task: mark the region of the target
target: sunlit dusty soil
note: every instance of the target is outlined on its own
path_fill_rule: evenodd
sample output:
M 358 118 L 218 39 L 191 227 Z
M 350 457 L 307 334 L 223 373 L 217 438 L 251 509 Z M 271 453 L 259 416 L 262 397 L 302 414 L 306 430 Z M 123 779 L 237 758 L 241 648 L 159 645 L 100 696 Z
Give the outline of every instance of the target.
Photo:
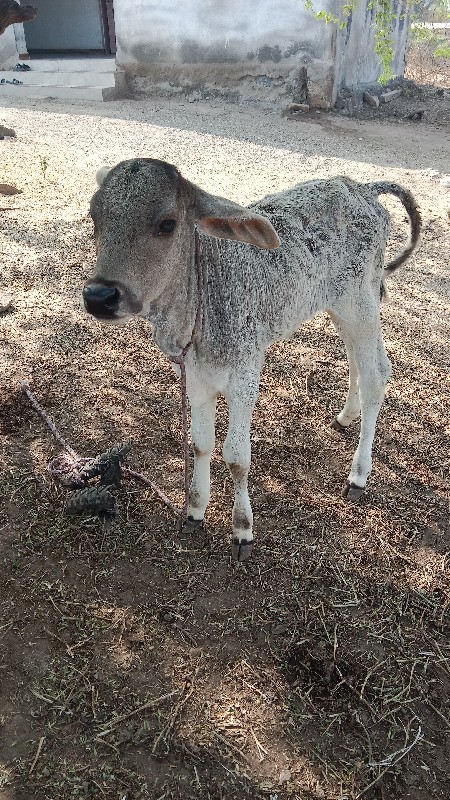
M 450 169 L 449 130 L 428 125 L 391 125 L 318 115 L 305 122 L 288 122 L 277 110 L 156 100 L 79 106 L 49 101 L 2 105 L 0 122 L 16 130 L 17 139 L 1 141 L 1 182 L 16 185 L 22 193 L 0 197 L 1 295 L 12 295 L 12 303 L 0 316 L 0 543 L 2 582 L 0 629 L 0 800 L 10 800 L 242 798 L 318 800 L 447 800 L 450 795 L 449 498 L 450 190 L 439 182 Z M 423 238 L 413 257 L 389 280 L 390 302 L 382 307 L 383 331 L 393 370 L 374 445 L 374 470 L 364 499 L 350 506 L 340 496 L 357 439 L 357 426 L 341 436 L 328 426 L 345 399 L 347 374 L 344 350 L 325 314 L 305 325 L 293 339 L 269 350 L 254 421 L 251 485 L 257 543 L 252 561 L 238 567 L 230 562 L 231 483 L 220 457 L 227 411 L 220 402 L 212 476 L 213 496 L 204 530 L 192 537 L 178 533 L 176 518 L 143 483 L 127 479 L 118 493 L 119 517 L 108 530 L 96 519 L 66 515 L 70 490 L 54 481 L 46 465 L 62 448 L 22 393 L 18 382 L 26 379 L 65 440 L 82 456 L 96 455 L 119 441 L 134 440 L 127 464 L 160 484 L 175 502 L 182 503 L 182 459 L 179 387 L 172 369 L 154 347 L 144 321 L 105 329 L 84 315 L 79 294 L 95 258 L 88 208 L 97 168 L 135 155 L 166 159 L 207 190 L 244 203 L 308 178 L 343 174 L 362 181 L 386 179 L 400 182 L 416 195 L 423 217 Z M 408 227 L 403 207 L 388 197 L 393 223 L 390 253 L 403 247 Z

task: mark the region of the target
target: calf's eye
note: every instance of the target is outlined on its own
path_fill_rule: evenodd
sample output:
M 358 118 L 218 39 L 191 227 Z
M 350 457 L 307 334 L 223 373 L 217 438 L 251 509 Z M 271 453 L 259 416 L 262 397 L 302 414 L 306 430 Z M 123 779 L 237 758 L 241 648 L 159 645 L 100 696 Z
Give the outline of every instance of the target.
M 159 225 L 158 230 L 158 234 L 163 235 L 169 234 L 173 232 L 176 226 L 176 220 L 172 219 L 167 219 L 162 221 Z

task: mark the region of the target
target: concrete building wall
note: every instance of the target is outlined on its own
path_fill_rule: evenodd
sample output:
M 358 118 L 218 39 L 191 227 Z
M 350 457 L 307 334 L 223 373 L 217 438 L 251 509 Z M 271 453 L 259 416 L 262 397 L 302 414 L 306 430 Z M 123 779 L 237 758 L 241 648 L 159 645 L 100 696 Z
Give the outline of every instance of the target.
M 18 52 L 16 44 L 16 39 L 14 30 L 15 26 L 11 24 L 0 37 L 0 67 L 6 69 L 16 65 L 18 58 Z
M 18 61 L 25 58 L 26 60 L 29 56 L 26 41 L 24 27 L 23 23 L 18 23 L 13 25 L 15 35 L 16 45 L 18 56 Z
M 296 84 L 298 69 L 306 66 L 310 80 L 309 89 L 314 96 L 316 105 L 326 106 L 333 83 L 333 28 L 315 19 L 312 13 L 306 10 L 301 0 L 217 0 L 166 0 L 164 4 L 150 0 L 133 0 L 133 13 L 130 13 L 130 0 L 114 0 L 116 26 L 118 67 L 123 69 L 130 87 L 135 90 L 151 87 L 161 90 L 201 91 L 206 96 L 216 92 L 244 97 L 271 98 Z
M 230 99 L 301 99 L 300 84 L 307 70 L 309 100 L 313 106 L 326 108 L 333 104 L 341 87 L 376 81 L 383 70 L 374 52 L 373 12 L 363 0 L 342 32 L 336 25 L 317 20 L 301 0 L 203 0 L 166 0 L 165 4 L 152 0 L 133 0 L 133 13 L 130 13 L 130 0 L 114 0 L 117 37 L 117 63 L 122 72 L 123 85 L 134 91 L 201 93 L 202 98 L 219 94 Z M 403 75 L 407 33 L 404 11 L 405 0 L 398 0 L 395 39 L 394 73 Z M 315 0 L 315 10 L 326 10 L 338 17 L 341 12 L 342 0 Z
M 367 0 L 362 0 L 343 29 L 316 19 L 312 10 L 307 10 L 303 0 L 166 0 L 113 0 L 117 45 L 117 85 L 119 92 L 181 94 L 197 99 L 219 96 L 226 100 L 247 100 L 308 102 L 314 107 L 327 108 L 334 104 L 340 87 L 375 82 L 383 70 L 374 51 L 374 11 Z M 396 5 L 394 74 L 403 75 L 408 29 L 406 6 L 408 0 L 394 0 Z M 82 49 L 99 45 L 101 32 L 91 25 L 91 14 L 85 13 L 84 18 L 90 29 L 83 32 L 76 21 L 70 27 Z M 0 66 L 9 66 L 19 58 L 12 26 L 0 38 Z M 343 0 L 313 0 L 314 10 L 326 10 L 339 17 Z M 28 47 L 38 33 L 38 19 L 26 25 L 26 38 Z M 55 5 L 72 4 L 71 0 L 35 0 L 42 11 Z M 91 9 L 100 0 L 79 0 L 82 6 Z M 89 37 L 95 34 L 94 45 Z
M 249 52 L 257 52 L 263 45 L 272 48 L 274 58 L 290 47 L 294 41 L 321 39 L 319 32 L 320 27 L 308 14 L 310 30 L 305 30 L 305 10 L 302 3 L 291 0 L 239 0 L 187 0 L 182 4 L 177 0 L 167 0 L 164 4 L 150 0 L 133 0 L 133 13 L 130 13 L 129 0 L 115 0 L 114 6 L 117 26 L 120 30 L 119 39 L 120 59 L 192 62 L 194 58 L 208 62 L 214 60 L 232 61 L 245 60 Z

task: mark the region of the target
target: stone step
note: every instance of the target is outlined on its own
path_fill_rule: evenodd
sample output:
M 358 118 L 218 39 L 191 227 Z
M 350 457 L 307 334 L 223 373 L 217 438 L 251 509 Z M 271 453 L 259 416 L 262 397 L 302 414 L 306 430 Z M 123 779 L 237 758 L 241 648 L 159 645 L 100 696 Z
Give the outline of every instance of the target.
M 24 87 L 36 85 L 41 86 L 59 86 L 70 85 L 110 87 L 114 86 L 114 72 L 109 73 L 79 72 L 75 71 L 71 72 L 56 72 L 31 71 L 27 72 L 9 71 L 0 71 L 0 81 L 9 81 L 10 83 L 16 80 L 20 81 Z
M 0 98 L 3 96 L 10 96 L 26 98 L 52 98 L 72 100 L 90 100 L 101 101 L 108 98 L 104 96 L 111 93 L 111 87 L 81 85 L 77 84 L 60 86 L 61 85 L 24 85 L 0 84 Z
M 19 63 L 25 63 L 31 67 L 30 72 L 60 72 L 64 73 L 81 72 L 107 73 L 114 72 L 116 68 L 115 58 L 111 57 L 104 58 L 80 58 L 76 59 L 72 58 L 63 59 L 39 58 L 35 58 Z M 22 75 L 28 73 L 27 69 Z
M 37 58 L 21 62 L 30 66 L 30 70 L 8 70 L 0 71 L 0 96 L 17 96 L 33 98 L 43 98 L 52 97 L 64 99 L 99 100 L 110 98 L 115 85 L 114 75 L 116 68 L 115 58 L 101 58 L 57 59 Z M 21 84 L 12 84 L 13 80 L 21 81 Z M 6 81 L 2 85 L 1 80 Z

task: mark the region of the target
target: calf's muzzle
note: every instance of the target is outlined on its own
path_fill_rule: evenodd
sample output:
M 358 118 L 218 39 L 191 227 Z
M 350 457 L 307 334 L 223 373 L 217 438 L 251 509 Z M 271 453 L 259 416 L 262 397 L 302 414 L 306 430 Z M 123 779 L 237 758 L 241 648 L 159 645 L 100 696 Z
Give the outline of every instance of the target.
M 111 319 L 115 317 L 117 312 L 120 298 L 120 291 L 115 285 L 109 286 L 102 283 L 92 283 L 86 285 L 83 290 L 83 297 L 84 305 L 87 311 L 98 319 Z

